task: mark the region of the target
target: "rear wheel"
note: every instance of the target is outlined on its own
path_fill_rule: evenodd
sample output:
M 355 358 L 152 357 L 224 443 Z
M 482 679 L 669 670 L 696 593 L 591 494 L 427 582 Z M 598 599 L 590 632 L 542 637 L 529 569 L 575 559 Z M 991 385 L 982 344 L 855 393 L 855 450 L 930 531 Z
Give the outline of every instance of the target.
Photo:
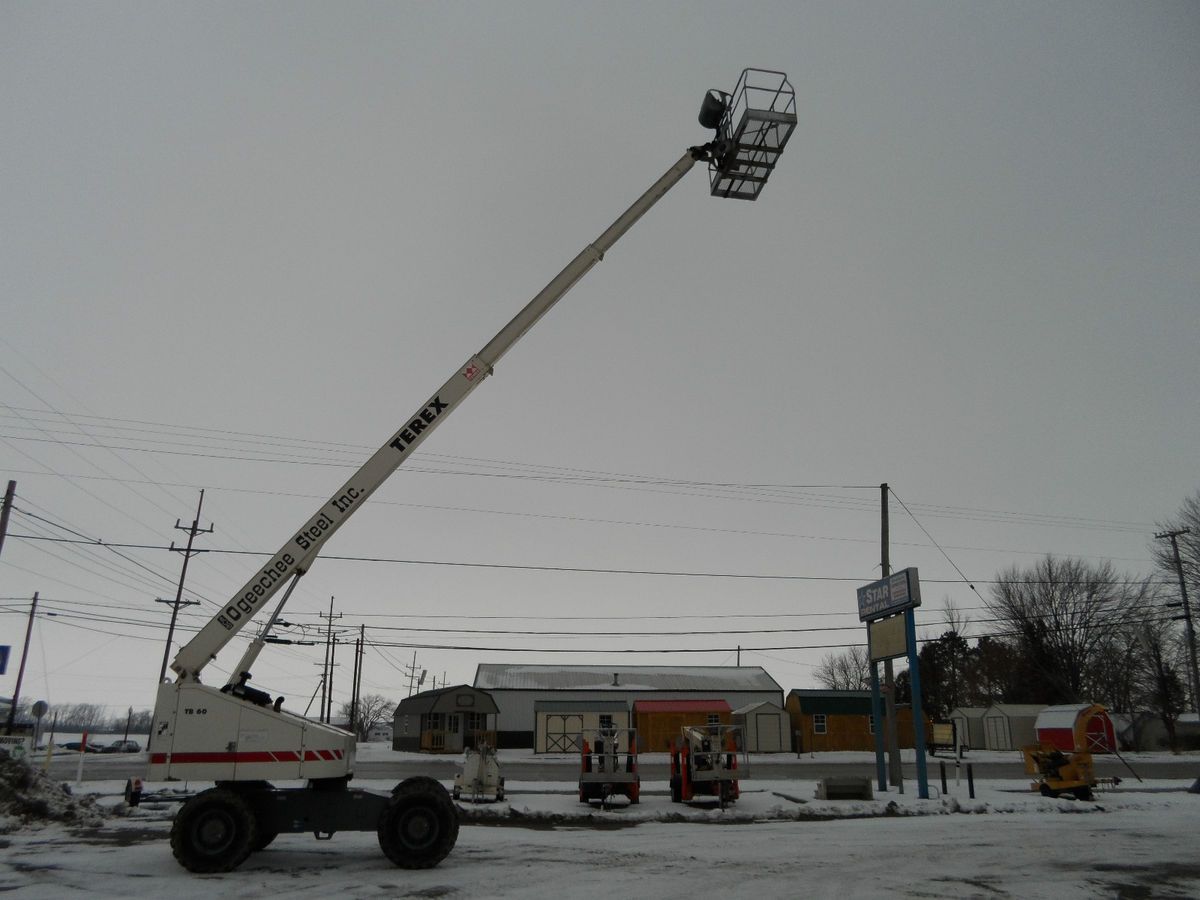
M 254 815 L 244 800 L 235 793 L 221 788 L 215 788 L 202 792 L 189 800 L 180 808 L 172 826 L 170 838 L 173 853 L 178 861 L 190 871 L 200 873 L 226 872 L 234 870 L 248 857 L 259 838 Z
M 671 777 L 670 782 L 671 798 L 673 802 L 678 803 L 682 802 L 682 787 L 680 777 L 677 775 Z
M 410 869 L 431 868 L 445 858 L 456 843 L 459 827 L 457 809 L 446 790 L 434 778 L 416 777 L 405 780 L 393 790 L 393 795 L 378 824 L 378 838 L 382 851 L 397 866 Z

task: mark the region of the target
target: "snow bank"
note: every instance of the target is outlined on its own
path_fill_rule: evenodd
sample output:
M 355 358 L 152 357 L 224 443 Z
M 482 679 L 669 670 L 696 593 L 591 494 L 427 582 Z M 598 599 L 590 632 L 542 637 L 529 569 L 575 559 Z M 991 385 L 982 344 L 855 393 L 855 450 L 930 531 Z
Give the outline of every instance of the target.
M 24 761 L 0 753 L 0 834 L 6 834 L 25 826 L 51 822 L 59 822 L 95 827 L 103 823 L 104 815 L 93 796 L 86 795 L 75 797 L 65 783 L 56 782 Z

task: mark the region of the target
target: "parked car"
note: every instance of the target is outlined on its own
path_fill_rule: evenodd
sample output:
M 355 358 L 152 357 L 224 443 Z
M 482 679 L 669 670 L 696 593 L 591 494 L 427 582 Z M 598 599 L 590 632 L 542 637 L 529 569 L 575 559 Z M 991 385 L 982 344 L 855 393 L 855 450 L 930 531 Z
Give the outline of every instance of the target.
M 141 748 L 140 743 L 134 740 L 117 740 L 108 745 L 103 748 L 102 752 L 107 753 L 133 753 L 140 752 Z
M 93 753 L 101 753 L 105 749 L 100 745 L 89 740 L 84 748 L 81 741 L 71 741 L 59 745 L 62 749 L 79 752 L 82 748 L 84 752 Z

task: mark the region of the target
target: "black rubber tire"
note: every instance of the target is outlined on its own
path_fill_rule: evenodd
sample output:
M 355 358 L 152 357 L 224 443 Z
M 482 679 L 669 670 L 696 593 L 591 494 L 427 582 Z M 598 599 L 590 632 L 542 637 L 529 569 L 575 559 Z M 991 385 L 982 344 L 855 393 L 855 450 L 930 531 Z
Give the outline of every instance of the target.
M 671 799 L 673 803 L 678 803 L 682 802 L 682 790 L 681 781 L 679 776 L 673 776 L 670 780 Z
M 1051 788 L 1044 783 L 1040 787 L 1040 792 L 1042 796 L 1050 798 L 1056 798 L 1059 796 L 1059 792 Z
M 252 852 L 262 851 L 272 843 L 278 836 L 278 832 L 268 828 L 264 828 L 260 823 L 257 828 L 257 836 L 252 848 Z
M 1082 787 L 1074 790 L 1074 794 L 1077 799 L 1081 801 L 1091 801 L 1095 798 L 1090 787 Z
M 195 873 L 212 873 L 233 871 L 249 856 L 258 839 L 255 817 L 247 803 L 235 793 L 221 788 L 213 788 L 196 795 L 183 804 L 176 816 L 171 829 L 170 840 L 173 854 L 183 867 Z
M 391 800 L 380 818 L 377 830 L 380 846 L 386 856 L 398 867 L 409 869 L 432 868 L 448 855 L 456 843 L 459 829 L 458 811 L 449 794 L 439 782 L 429 777 L 419 776 L 404 781 L 393 790 Z

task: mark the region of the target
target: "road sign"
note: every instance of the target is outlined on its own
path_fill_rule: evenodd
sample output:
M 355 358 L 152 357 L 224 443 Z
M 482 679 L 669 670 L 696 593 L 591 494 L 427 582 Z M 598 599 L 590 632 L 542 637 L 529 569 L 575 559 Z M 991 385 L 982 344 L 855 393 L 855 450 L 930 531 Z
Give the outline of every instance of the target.
M 857 594 L 860 621 L 869 621 L 891 615 L 901 611 L 919 606 L 921 602 L 917 568 L 910 567 L 885 578 L 859 588 Z

